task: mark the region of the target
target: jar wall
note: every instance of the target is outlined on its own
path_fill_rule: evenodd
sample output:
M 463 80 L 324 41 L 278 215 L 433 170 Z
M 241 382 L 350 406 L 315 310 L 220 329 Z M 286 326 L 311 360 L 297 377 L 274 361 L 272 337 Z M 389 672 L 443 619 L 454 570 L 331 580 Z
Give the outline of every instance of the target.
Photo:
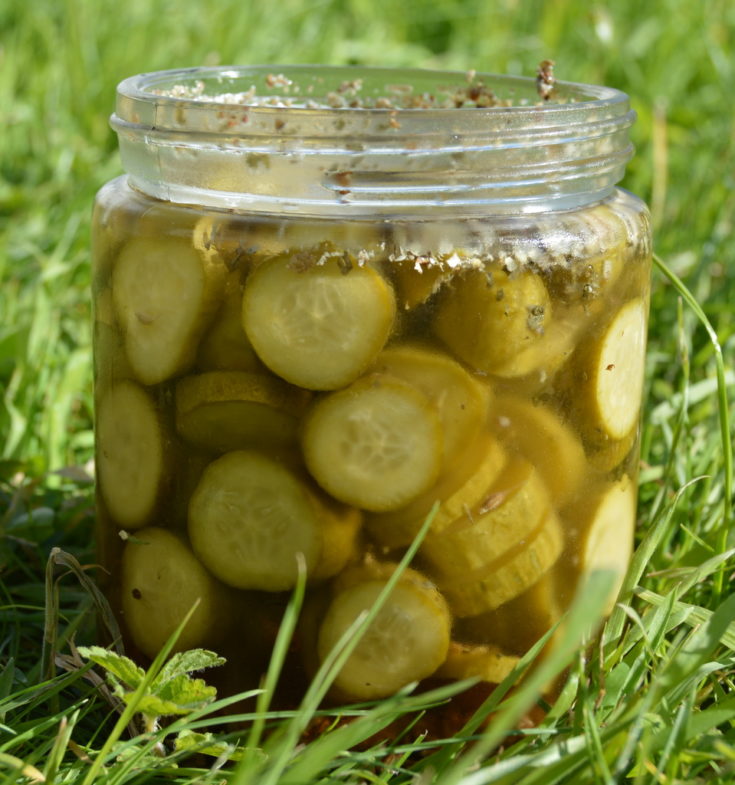
M 98 540 L 105 585 L 131 651 L 152 658 L 197 597 L 202 601 L 179 647 L 202 646 L 223 652 L 229 658 L 229 692 L 257 686 L 301 559 L 308 573 L 306 606 L 284 680 L 284 695 L 296 696 L 333 642 L 384 584 L 436 501 L 439 508 L 417 556 L 332 693 L 333 700 L 362 700 L 388 695 L 407 682 L 475 677 L 499 682 L 516 661 L 563 613 L 585 571 L 608 566 L 623 576 L 632 548 L 651 249 L 647 209 L 624 190 L 576 210 L 442 220 L 400 216 L 343 220 L 257 214 L 168 203 L 140 194 L 119 177 L 99 193 L 94 216 L 95 369 L 97 422 Z

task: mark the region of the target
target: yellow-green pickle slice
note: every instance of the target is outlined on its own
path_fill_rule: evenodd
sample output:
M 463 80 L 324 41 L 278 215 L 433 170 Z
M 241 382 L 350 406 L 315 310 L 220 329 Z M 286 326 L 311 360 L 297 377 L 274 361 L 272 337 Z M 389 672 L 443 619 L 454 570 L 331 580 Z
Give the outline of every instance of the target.
M 563 549 L 564 538 L 558 517 L 551 511 L 539 528 L 516 548 L 500 557 L 493 563 L 471 573 L 459 574 L 436 574 L 437 583 L 448 601 L 453 612 L 460 617 L 477 615 L 493 610 L 520 595 L 536 582 L 558 559 Z
M 430 529 L 421 547 L 422 558 L 438 573 L 444 576 L 463 576 L 494 565 L 506 555 L 522 550 L 549 514 L 550 502 L 545 486 L 535 468 L 522 458 L 514 458 L 492 485 L 486 487 L 480 499 L 457 509 L 458 515 L 451 524 L 438 531 Z
M 449 647 L 447 657 L 445 661 L 436 672 L 436 677 L 457 680 L 472 678 L 478 678 L 483 681 L 499 684 L 510 674 L 520 661 L 519 657 L 505 652 L 497 646 L 491 645 L 462 643 L 453 640 Z
M 134 540 L 128 541 L 123 552 L 121 574 L 122 607 L 125 624 L 134 643 L 147 657 L 154 658 L 198 600 L 198 606 L 175 644 L 174 652 L 202 646 L 211 647 L 216 645 L 226 632 L 233 606 L 231 593 L 210 575 L 193 554 L 182 538 L 165 529 L 149 527 L 137 531 Z
M 638 423 L 644 379 L 646 332 L 646 307 L 643 299 L 634 299 L 625 304 L 609 322 L 600 339 L 584 353 L 580 370 L 588 380 L 586 388 L 588 392 L 581 402 L 580 416 L 584 429 L 598 440 L 622 440 L 631 433 Z
M 431 523 L 431 533 L 440 533 L 456 520 L 475 509 L 488 495 L 488 491 L 504 469 L 507 461 L 507 454 L 496 438 L 481 432 L 453 467 L 448 468 L 435 485 L 407 505 L 393 511 L 370 515 L 366 522 L 367 531 L 381 545 L 387 548 L 394 548 L 409 545 L 418 533 L 435 503 L 440 502 Z
M 304 458 L 307 467 L 320 486 L 336 499 L 366 510 L 381 511 L 396 509 L 408 503 L 428 489 L 437 478 L 443 454 L 441 423 L 436 409 L 421 392 L 403 381 L 382 375 L 372 375 L 359 380 L 346 389 L 328 395 L 315 404 L 305 419 L 302 436 Z
M 445 353 L 417 343 L 402 343 L 389 346 L 379 355 L 370 370 L 377 373 L 383 373 L 408 382 L 421 392 L 436 406 L 442 426 L 444 450 L 443 467 L 447 468 L 455 463 L 461 453 L 485 425 L 492 394 L 490 386 L 473 377 L 456 361 Z
M 308 575 L 318 574 L 326 533 L 331 528 L 323 522 L 334 511 L 328 511 L 303 479 L 273 458 L 251 450 L 243 450 L 228 453 L 210 464 L 204 472 L 189 504 L 189 536 L 195 553 L 212 573 L 225 583 L 236 588 L 283 592 L 293 587 L 297 581 L 299 557 L 303 560 Z M 341 569 L 341 561 L 330 554 L 331 569 Z
M 333 258 L 326 252 L 321 255 L 296 254 L 279 256 L 260 265 L 248 278 L 245 288 L 242 314 L 245 331 L 259 357 L 273 372 L 295 385 L 314 390 L 332 390 L 344 387 L 359 377 L 383 347 L 392 329 L 396 310 L 395 297 L 391 286 L 373 267 L 352 265 L 349 269 L 339 264 L 343 257 Z
M 186 377 L 178 382 L 175 389 L 177 432 L 187 441 L 199 447 L 217 452 L 225 452 L 248 447 L 280 447 L 297 441 L 298 418 L 303 412 L 311 394 L 289 385 L 265 372 L 215 371 Z
M 101 399 L 97 411 L 97 469 L 100 492 L 110 515 L 121 528 L 135 529 L 147 524 L 155 512 L 163 491 L 168 471 L 164 429 L 152 398 L 143 388 L 133 382 L 123 381 L 112 387 Z
M 450 638 L 451 617 L 446 603 L 433 584 L 417 571 L 406 570 L 335 679 L 335 691 L 345 700 L 368 700 L 389 696 L 407 684 L 429 677 L 446 659 Z M 338 583 L 334 597 L 325 614 L 318 637 L 318 652 L 323 661 L 348 629 L 363 614 L 371 610 L 387 582 L 387 577 L 364 578 L 361 572 L 359 579 L 353 582 L 348 577 Z
M 197 356 L 197 367 L 203 371 L 223 370 L 236 371 L 260 371 L 263 367 L 243 329 L 242 322 L 242 293 L 239 281 L 241 274 L 237 271 L 227 277 L 222 300 L 212 323 L 200 343 Z
M 120 252 L 112 276 L 113 297 L 119 322 L 123 331 L 128 359 L 139 381 L 146 385 L 157 384 L 187 369 L 194 362 L 200 338 L 208 325 L 218 303 L 224 279 L 224 268 L 205 259 L 187 239 L 169 236 L 141 237 L 129 241 Z
M 496 426 L 498 435 L 508 447 L 516 449 L 534 465 L 545 482 L 555 505 L 560 507 L 570 500 L 585 478 L 586 462 L 584 450 L 580 441 L 569 426 L 564 423 L 558 414 L 549 407 L 513 396 L 498 397 L 493 410 L 493 422 Z
M 632 553 L 636 514 L 636 489 L 630 478 L 625 474 L 620 480 L 591 492 L 586 500 L 564 515 L 578 527 L 580 561 L 579 568 L 581 577 L 596 570 L 610 570 L 615 576 L 605 613 L 611 612 L 627 571 Z
M 502 269 L 494 268 L 486 271 L 472 270 L 457 275 L 441 294 L 434 323 L 434 332 L 455 355 L 478 371 L 492 373 L 506 369 L 509 362 L 541 341 L 552 318 L 550 297 L 541 279 L 531 272 L 523 271 L 510 275 Z

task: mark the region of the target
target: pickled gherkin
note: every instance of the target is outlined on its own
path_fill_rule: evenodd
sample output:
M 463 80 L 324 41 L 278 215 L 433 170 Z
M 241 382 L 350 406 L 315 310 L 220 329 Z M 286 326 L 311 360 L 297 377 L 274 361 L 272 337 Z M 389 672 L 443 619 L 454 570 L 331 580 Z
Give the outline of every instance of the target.
M 128 642 L 143 657 L 153 658 L 196 598 L 201 603 L 178 647 L 211 646 L 231 659 L 227 689 L 255 688 L 300 570 L 306 578 L 305 610 L 285 662 L 281 706 L 294 707 L 312 675 L 382 594 L 407 548 L 432 516 L 416 555 L 338 673 L 327 701 L 360 701 L 386 697 L 411 684 L 473 678 L 492 685 L 510 676 L 526 650 L 562 619 L 580 581 L 593 569 L 613 570 L 619 589 L 630 557 L 635 519 L 636 462 L 648 292 L 627 280 L 630 269 L 644 282 L 648 253 L 644 218 L 624 193 L 570 215 L 551 233 L 546 218 L 500 218 L 492 230 L 479 220 L 465 224 L 332 222 L 323 219 L 256 217 L 204 208 L 156 204 L 118 184 L 105 192 L 96 300 L 97 459 L 101 553 L 111 574 L 108 587 Z M 557 236 L 579 236 L 578 264 L 573 246 L 554 251 Z M 625 227 L 642 226 L 635 243 Z

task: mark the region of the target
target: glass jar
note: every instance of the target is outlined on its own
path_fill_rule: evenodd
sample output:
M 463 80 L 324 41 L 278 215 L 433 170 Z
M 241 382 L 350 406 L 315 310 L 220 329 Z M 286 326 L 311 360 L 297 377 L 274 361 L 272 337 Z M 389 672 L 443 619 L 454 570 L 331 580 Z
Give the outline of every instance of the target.
M 328 652 L 379 594 L 430 513 L 434 516 L 417 553 L 335 681 L 332 700 L 357 701 L 391 695 L 406 684 L 478 676 L 486 686 L 501 681 L 527 649 L 560 618 L 586 572 L 611 567 L 622 580 L 631 552 L 636 513 L 636 482 L 651 252 L 648 212 L 640 200 L 616 187 L 633 152 L 627 132 L 634 119 L 626 95 L 611 89 L 563 83 L 541 96 L 533 79 L 424 71 L 319 67 L 194 69 L 142 75 L 121 82 L 113 118 L 126 174 L 101 188 L 94 216 L 94 267 L 98 538 L 105 587 L 132 653 L 152 659 L 196 600 L 200 601 L 176 648 L 207 647 L 227 656 L 226 688 L 230 693 L 258 685 L 300 568 L 307 573 L 306 601 L 280 690 L 283 704 L 293 703 Z

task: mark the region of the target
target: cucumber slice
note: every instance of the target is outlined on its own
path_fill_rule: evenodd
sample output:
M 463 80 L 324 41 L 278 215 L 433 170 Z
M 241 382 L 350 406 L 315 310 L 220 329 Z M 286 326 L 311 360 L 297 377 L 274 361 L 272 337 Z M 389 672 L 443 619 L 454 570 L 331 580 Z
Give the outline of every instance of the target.
M 493 374 L 505 380 L 518 380 L 518 386 L 523 388 L 527 394 L 531 393 L 537 385 L 545 384 L 552 380 L 560 370 L 573 355 L 579 335 L 588 321 L 581 309 L 576 312 L 567 309 L 560 314 L 560 308 L 554 308 L 554 318 L 544 324 L 542 335 L 501 364 L 494 368 Z
M 518 451 L 534 465 L 544 481 L 557 508 L 567 503 L 580 486 L 586 475 L 586 459 L 581 443 L 572 430 L 548 407 L 515 397 L 504 396 L 495 402 L 493 419 L 497 426 L 497 433 L 507 447 Z
M 315 496 L 300 478 L 275 460 L 253 451 L 229 452 L 209 465 L 195 491 L 189 504 L 189 536 L 195 553 L 212 573 L 226 584 L 237 588 L 270 591 L 286 591 L 295 585 L 298 573 L 297 554 L 302 554 L 308 573 L 312 573 L 319 562 L 323 538 L 320 518 L 322 511 L 315 503 Z
M 499 560 L 508 561 L 525 548 L 528 540 L 532 538 L 544 520 L 548 520 L 550 501 L 544 484 L 535 468 L 525 460 L 517 458 L 511 462 L 494 484 L 486 489 L 481 500 L 472 507 L 466 506 L 455 521 L 441 531 L 429 530 L 421 548 L 421 556 L 438 575 L 456 578 L 497 565 Z
M 413 257 L 395 262 L 391 266 L 399 303 L 405 311 L 409 311 L 426 302 L 446 284 L 456 272 L 442 261 L 430 258 Z
M 328 395 L 313 406 L 304 423 L 302 440 L 305 463 L 311 474 L 326 491 L 340 501 L 371 511 L 384 511 L 402 507 L 427 490 L 437 478 L 442 458 L 442 433 L 438 414 L 427 398 L 409 384 L 386 376 L 372 375 L 359 380 L 346 389 Z
M 637 460 L 638 456 L 633 453 L 638 441 L 638 430 L 636 426 L 627 436 L 620 440 L 606 439 L 589 445 L 587 455 L 588 464 L 597 474 L 618 474 L 628 468 L 631 461 Z
M 446 287 L 438 304 L 434 325 L 434 332 L 459 358 L 478 371 L 492 373 L 504 367 L 518 355 L 541 341 L 546 327 L 551 323 L 551 305 L 549 296 L 540 278 L 532 273 L 523 271 L 511 276 L 500 268 L 485 271 L 473 270 L 457 275 L 450 286 Z
M 334 680 L 335 688 L 344 699 L 368 700 L 390 696 L 407 684 L 429 677 L 445 660 L 449 644 L 451 619 L 447 605 L 433 584 L 428 579 L 401 578 Z M 319 632 L 318 647 L 319 656 L 323 660 L 358 617 L 372 608 L 388 579 L 374 579 L 353 583 L 337 593 L 326 612 Z
M 424 394 L 437 409 L 442 426 L 444 450 L 443 469 L 447 469 L 456 462 L 460 454 L 486 424 L 492 391 L 490 387 L 472 376 L 457 362 L 442 352 L 417 344 L 404 343 L 387 347 L 379 356 L 371 368 L 372 372 L 382 373 L 406 381 Z
M 490 643 L 508 653 L 523 654 L 559 621 L 563 612 L 558 596 L 559 590 L 554 572 L 560 567 L 556 566 L 541 577 L 538 581 L 516 598 L 487 613 L 472 617 L 467 617 L 459 621 L 457 633 L 462 639 L 473 642 Z
M 194 362 L 199 340 L 216 308 L 223 281 L 223 267 L 209 264 L 192 246 L 189 240 L 170 236 L 136 237 L 122 248 L 113 273 L 113 296 L 118 319 L 124 333 L 128 358 L 139 381 L 146 385 L 157 384 L 185 370 Z
M 98 406 L 96 431 L 97 448 L 96 453 L 97 471 L 100 493 L 110 515 L 120 527 L 133 530 L 144 525 L 153 517 L 166 485 L 168 472 L 164 430 L 152 398 L 136 383 L 123 381 L 111 388 L 102 398 Z
M 457 617 L 474 616 L 490 611 L 517 597 L 539 580 L 544 573 L 554 565 L 562 551 L 564 543 L 564 536 L 557 517 L 552 511 L 545 519 L 535 532 L 517 547 L 497 559 L 495 563 L 487 565 L 474 573 L 454 574 L 450 577 L 437 575 L 437 583 Z
M 445 661 L 435 673 L 436 677 L 457 680 L 476 678 L 495 684 L 501 683 L 513 670 L 518 664 L 521 659 L 517 656 L 505 653 L 498 646 L 470 644 L 452 641 L 449 646 L 447 657 Z
M 632 553 L 636 516 L 636 487 L 628 476 L 624 475 L 619 481 L 591 494 L 586 503 L 580 505 L 574 513 L 568 516 L 569 520 L 575 520 L 579 529 L 580 551 L 580 569 L 582 576 L 595 570 L 612 570 L 617 577 L 604 613 L 612 612 L 629 564 Z
M 175 644 L 174 651 L 181 651 L 200 646 L 215 647 L 229 627 L 228 616 L 232 609 L 232 599 L 229 592 L 206 571 L 180 537 L 164 529 L 151 527 L 137 531 L 135 540 L 126 543 L 122 558 L 121 575 L 122 608 L 125 625 L 135 645 L 147 656 L 153 659 L 197 601 L 199 605 Z
M 246 281 L 243 305 L 243 323 L 245 331 L 261 360 L 278 375 L 295 385 L 316 390 L 331 390 L 345 387 L 363 372 L 383 347 L 392 329 L 395 315 L 395 298 L 391 287 L 374 268 L 354 266 L 345 271 L 334 258 L 328 258 L 320 266 L 318 256 L 303 258 L 283 255 L 264 263 Z
M 321 504 L 323 511 L 321 522 L 322 538 L 322 547 L 319 559 L 310 577 L 314 582 L 333 577 L 341 572 L 349 562 L 354 561 L 358 556 L 358 537 L 362 522 L 362 514 L 360 510 L 328 500 L 322 500 Z
M 277 448 L 297 442 L 298 418 L 304 410 L 310 394 L 289 386 L 280 380 L 264 373 L 215 371 L 182 378 L 176 385 L 176 428 L 178 433 L 191 444 L 216 452 L 225 452 L 248 447 Z
M 638 298 L 627 302 L 614 316 L 595 345 L 586 351 L 580 372 L 586 375 L 589 393 L 583 401 L 580 416 L 589 431 L 599 440 L 622 440 L 638 425 L 644 379 L 647 309 L 643 300 Z
M 223 297 L 211 326 L 200 342 L 197 357 L 197 367 L 203 371 L 216 370 L 245 371 L 258 371 L 264 369 L 244 331 L 242 324 L 242 293 L 238 274 L 227 277 L 224 289 Z
M 394 511 L 370 515 L 366 523 L 369 533 L 382 546 L 389 549 L 406 546 L 412 542 L 435 503 L 441 502 L 432 521 L 431 532 L 439 533 L 459 518 L 466 515 L 468 510 L 475 509 L 488 494 L 488 489 L 492 487 L 506 464 L 507 455 L 496 439 L 486 433 L 480 433 L 463 455 L 459 456 L 454 466 L 448 468 L 435 485 L 408 505 Z

